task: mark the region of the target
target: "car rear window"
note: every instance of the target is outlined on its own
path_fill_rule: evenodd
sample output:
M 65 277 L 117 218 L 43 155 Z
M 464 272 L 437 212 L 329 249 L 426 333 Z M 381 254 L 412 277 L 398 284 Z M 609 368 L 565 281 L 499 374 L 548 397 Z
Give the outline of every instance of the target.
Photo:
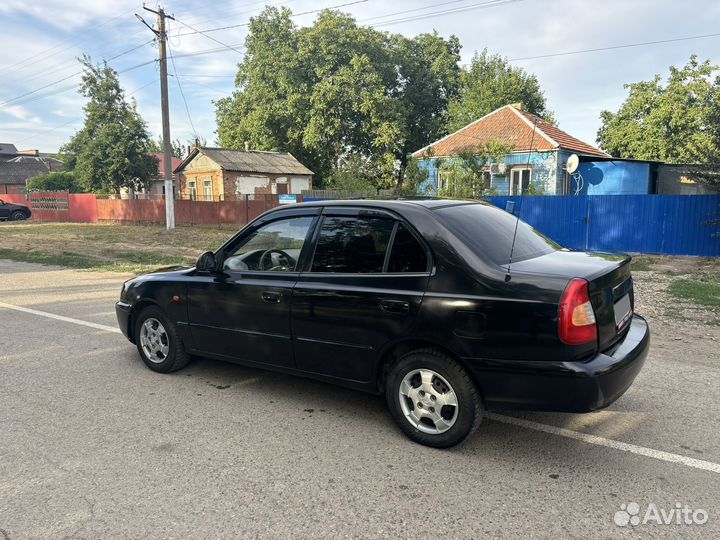
M 477 253 L 498 265 L 506 265 L 509 261 L 514 232 L 517 225 L 517 234 L 513 251 L 513 261 L 525 260 L 550 253 L 562 248 L 528 225 L 511 214 L 495 207 L 483 204 L 465 204 L 440 208 L 435 211 L 440 221 Z

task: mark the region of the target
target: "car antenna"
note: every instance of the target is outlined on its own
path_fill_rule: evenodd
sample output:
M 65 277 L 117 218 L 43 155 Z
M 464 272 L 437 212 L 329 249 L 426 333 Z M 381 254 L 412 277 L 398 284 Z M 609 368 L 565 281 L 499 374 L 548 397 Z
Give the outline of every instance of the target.
M 522 185 L 522 173 L 521 171 L 519 184 L 520 188 L 520 199 L 518 207 L 517 216 L 510 254 L 505 277 L 505 283 L 509 282 L 511 279 L 511 266 L 516 238 L 520 219 L 524 191 Z M 536 116 L 533 121 L 533 129 L 529 149 L 526 167 L 530 172 L 530 162 L 532 153 L 538 118 Z M 530 185 L 531 176 L 529 171 L 528 184 L 528 190 Z M 512 180 L 512 174 L 511 172 L 510 187 Z

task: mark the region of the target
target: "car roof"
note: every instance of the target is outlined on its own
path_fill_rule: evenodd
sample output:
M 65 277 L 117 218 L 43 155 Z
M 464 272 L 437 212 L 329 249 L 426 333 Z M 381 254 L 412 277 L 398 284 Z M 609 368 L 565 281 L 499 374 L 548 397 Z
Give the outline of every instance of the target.
M 431 199 L 376 199 L 330 200 L 324 200 L 298 203 L 293 207 L 326 207 L 330 206 L 335 207 L 339 206 L 381 208 L 401 210 L 410 206 L 419 206 L 431 210 L 450 206 L 472 204 L 488 204 L 483 201 L 478 201 L 443 199 Z

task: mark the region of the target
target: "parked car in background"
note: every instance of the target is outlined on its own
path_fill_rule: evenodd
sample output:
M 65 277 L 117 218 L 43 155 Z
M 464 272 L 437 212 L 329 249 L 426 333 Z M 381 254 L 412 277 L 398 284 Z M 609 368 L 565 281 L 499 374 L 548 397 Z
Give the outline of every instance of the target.
M 116 309 L 121 330 L 136 346 L 147 367 L 162 373 L 183 368 L 194 354 L 313 378 L 384 395 L 390 411 L 401 430 L 417 443 L 447 448 L 465 439 L 479 423 L 486 407 L 583 412 L 608 406 L 628 389 L 642 366 L 650 343 L 646 320 L 635 314 L 630 257 L 566 251 L 508 213 L 487 204 L 462 201 L 427 200 L 423 201 L 332 201 L 300 204 L 269 211 L 246 226 L 218 250 L 201 255 L 195 267 L 161 271 L 125 282 Z
M 13 221 L 26 220 L 30 218 L 32 214 L 31 210 L 27 206 L 23 205 L 6 202 L 0 199 L 0 220 L 9 220 Z

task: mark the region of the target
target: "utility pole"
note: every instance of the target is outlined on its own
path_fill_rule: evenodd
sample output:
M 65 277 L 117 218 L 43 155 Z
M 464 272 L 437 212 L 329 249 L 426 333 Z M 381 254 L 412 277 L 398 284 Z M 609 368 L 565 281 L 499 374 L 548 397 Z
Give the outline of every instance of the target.
M 172 149 L 169 120 L 169 106 L 167 72 L 167 55 L 166 44 L 167 36 L 165 22 L 166 18 L 174 20 L 172 16 L 166 14 L 160 6 L 156 11 L 143 5 L 143 9 L 157 15 L 157 30 L 144 21 L 142 17 L 136 14 L 137 18 L 151 30 L 157 36 L 159 45 L 160 78 L 161 94 L 162 125 L 164 175 L 166 218 L 166 226 L 168 230 L 175 229 L 174 196 L 172 158 Z

